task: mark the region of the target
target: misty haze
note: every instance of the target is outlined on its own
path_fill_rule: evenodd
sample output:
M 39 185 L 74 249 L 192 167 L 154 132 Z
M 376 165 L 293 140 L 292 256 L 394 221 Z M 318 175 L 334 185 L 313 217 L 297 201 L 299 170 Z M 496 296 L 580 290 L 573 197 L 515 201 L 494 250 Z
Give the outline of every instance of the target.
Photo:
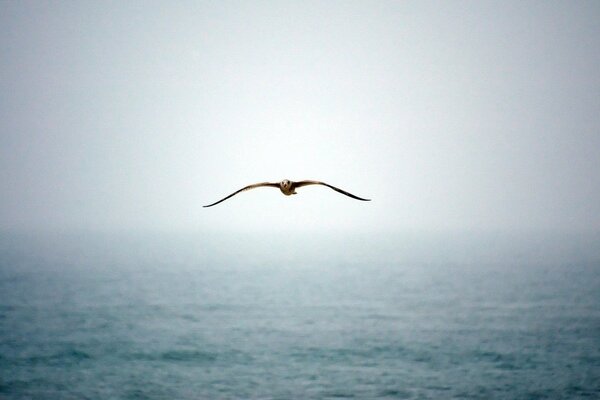
M 600 393 L 600 4 L 595 2 L 418 2 L 414 1 L 244 2 L 0 2 L 0 399 L 144 398 L 151 399 L 314 399 L 338 398 L 469 399 L 592 398 Z M 276 183 L 235 194 L 237 190 L 258 182 Z M 303 185 L 294 196 L 295 184 L 278 186 L 284 178 Z

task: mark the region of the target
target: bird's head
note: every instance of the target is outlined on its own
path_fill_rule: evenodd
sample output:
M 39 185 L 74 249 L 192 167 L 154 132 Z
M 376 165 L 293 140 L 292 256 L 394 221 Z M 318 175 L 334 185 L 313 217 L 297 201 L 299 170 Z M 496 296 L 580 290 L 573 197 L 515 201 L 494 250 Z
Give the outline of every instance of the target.
M 285 179 L 280 182 L 280 189 L 285 195 L 295 194 L 295 192 L 293 189 L 293 184 L 290 180 L 286 179 Z

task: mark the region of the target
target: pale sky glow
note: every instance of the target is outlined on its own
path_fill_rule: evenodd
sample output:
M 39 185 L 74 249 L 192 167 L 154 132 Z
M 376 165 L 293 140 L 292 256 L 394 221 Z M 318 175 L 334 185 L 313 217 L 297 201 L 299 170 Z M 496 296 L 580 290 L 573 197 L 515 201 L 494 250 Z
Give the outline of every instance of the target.
M 469 229 L 600 231 L 600 2 L 385 2 L 52 2 L 0 2 L 0 225 L 4 228 L 176 229 L 238 231 Z M 208 210 L 201 208 L 248 184 L 285 178 L 322 180 L 374 201 L 361 203 L 319 186 L 300 188 L 297 196 L 285 197 L 277 189 L 263 188 L 241 194 Z

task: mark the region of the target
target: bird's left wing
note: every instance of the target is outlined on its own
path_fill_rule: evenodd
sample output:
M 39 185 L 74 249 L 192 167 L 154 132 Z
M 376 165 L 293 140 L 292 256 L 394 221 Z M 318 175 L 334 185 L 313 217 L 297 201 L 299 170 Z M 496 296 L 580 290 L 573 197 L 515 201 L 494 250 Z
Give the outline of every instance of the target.
M 359 197 L 343 190 L 339 188 L 333 186 L 324 182 L 311 180 L 302 180 L 304 181 L 295 182 L 295 187 L 300 187 L 310 185 L 322 185 L 330 188 L 338 192 L 355 199 L 363 201 L 370 201 L 370 199 L 367 199 Z
M 210 207 L 220 203 L 228 199 L 241 192 L 259 187 L 266 186 L 271 187 L 275 187 L 279 188 L 279 184 L 277 183 L 263 182 L 262 183 L 258 183 L 250 185 L 247 186 L 242 188 L 220 200 L 214 203 L 208 205 L 202 206 L 205 207 Z

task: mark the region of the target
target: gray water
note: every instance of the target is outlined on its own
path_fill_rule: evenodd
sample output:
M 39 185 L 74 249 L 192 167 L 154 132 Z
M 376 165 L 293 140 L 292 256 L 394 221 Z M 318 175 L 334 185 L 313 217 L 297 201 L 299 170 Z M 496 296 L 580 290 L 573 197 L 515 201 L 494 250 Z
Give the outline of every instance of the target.
M 477 399 L 545 399 L 600 398 L 600 260 L 595 252 L 597 236 L 566 245 L 564 240 L 529 240 L 508 236 L 445 238 L 370 237 L 336 238 L 306 236 L 293 242 L 289 238 L 242 234 L 217 240 L 207 234 L 185 235 L 24 235 L 3 233 L 0 237 L 0 399 L 324 399 L 328 398 Z

